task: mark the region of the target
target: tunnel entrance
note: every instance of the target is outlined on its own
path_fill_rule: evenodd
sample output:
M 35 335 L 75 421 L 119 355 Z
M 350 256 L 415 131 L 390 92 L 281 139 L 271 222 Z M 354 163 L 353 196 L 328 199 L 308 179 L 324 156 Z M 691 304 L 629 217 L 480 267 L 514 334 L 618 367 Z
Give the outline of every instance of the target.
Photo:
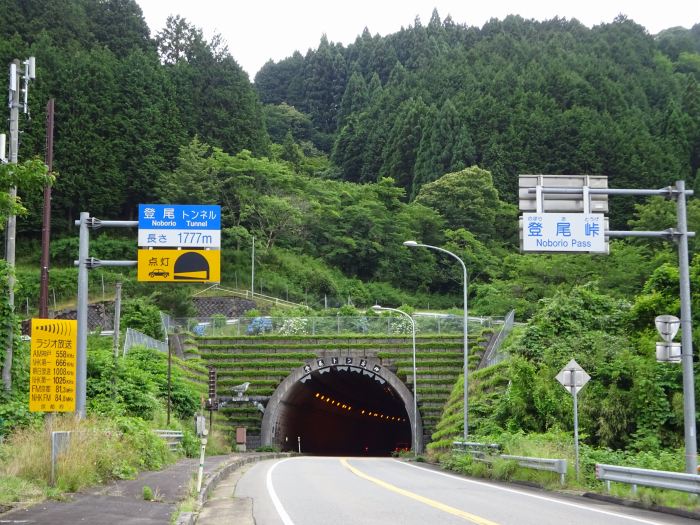
M 263 420 L 262 431 L 263 444 L 277 445 L 283 450 L 297 451 L 300 443 L 302 453 L 328 455 L 358 455 L 385 456 L 398 449 L 411 449 L 413 422 L 413 399 L 411 393 L 403 382 L 372 359 L 358 358 L 342 358 L 320 358 L 291 374 L 279 387 L 268 403 Z M 418 436 L 422 435 L 422 426 L 418 424 Z

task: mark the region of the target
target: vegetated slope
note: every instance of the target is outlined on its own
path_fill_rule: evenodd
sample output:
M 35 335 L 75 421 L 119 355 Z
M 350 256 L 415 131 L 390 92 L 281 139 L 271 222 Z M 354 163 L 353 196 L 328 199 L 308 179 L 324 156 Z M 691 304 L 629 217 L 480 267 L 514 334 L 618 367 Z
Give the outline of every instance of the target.
M 633 304 L 610 297 L 589 284 L 558 292 L 553 298 L 544 301 L 542 307 L 527 325 L 515 330 L 504 348 L 511 356 L 505 361 L 470 375 L 470 435 L 497 438 L 500 432 L 539 433 L 562 430 L 573 431 L 572 397 L 554 378 L 572 357 L 589 373 L 591 379 L 579 395 L 579 419 L 583 443 L 594 447 L 654 452 L 681 447 L 684 436 L 681 367 L 677 364 L 657 363 L 655 359 L 653 316 L 677 303 L 677 272 L 670 266 L 662 266 L 648 281 L 644 293 L 639 295 Z M 453 440 L 462 438 L 462 384 L 461 380 L 455 386 L 433 438 L 432 450 L 449 448 Z

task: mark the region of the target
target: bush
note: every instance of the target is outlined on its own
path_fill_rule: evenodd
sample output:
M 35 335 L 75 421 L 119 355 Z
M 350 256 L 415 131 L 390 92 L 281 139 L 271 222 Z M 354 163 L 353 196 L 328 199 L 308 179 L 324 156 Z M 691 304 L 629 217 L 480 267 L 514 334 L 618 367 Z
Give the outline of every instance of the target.
M 114 420 L 117 427 L 123 434 L 123 442 L 128 448 L 136 454 L 139 470 L 157 470 L 162 468 L 172 460 L 172 456 L 165 441 L 157 436 L 145 421 L 139 418 L 127 417 L 119 417 Z
M 509 481 L 512 479 L 514 474 L 518 468 L 518 462 L 510 460 L 504 460 L 498 458 L 494 460 L 493 467 L 493 477 L 500 480 Z
M 271 445 L 264 445 L 266 446 L 261 446 L 256 448 L 255 451 L 258 452 L 279 452 L 279 447 Z
M 196 435 L 191 425 L 186 425 L 181 428 L 183 432 L 183 439 L 181 443 L 182 448 L 184 453 L 187 457 L 198 457 L 200 450 L 200 439 Z
M 135 260 L 137 257 L 137 247 L 133 238 L 119 237 L 104 233 L 95 237 L 90 240 L 90 248 L 91 256 L 101 259 L 110 260 Z M 72 266 L 78 252 L 79 244 L 79 238 L 78 235 L 52 240 L 50 247 L 51 260 L 56 264 L 67 266 Z
M 462 473 L 470 473 L 473 462 L 472 456 L 468 454 L 452 452 L 441 456 L 439 460 L 440 465 L 449 470 Z
M 137 330 L 149 336 L 160 340 L 164 337 L 159 309 L 144 298 L 125 300 L 122 307 L 121 319 L 123 326 Z
M 279 335 L 297 335 L 306 334 L 308 330 L 307 331 L 308 320 L 304 318 L 298 317 L 285 319 L 278 331 Z
M 87 394 L 90 412 L 104 415 L 115 416 L 125 415 L 139 417 L 146 420 L 152 420 L 159 414 L 164 414 L 167 397 L 167 356 L 155 350 L 138 347 L 132 348 L 127 357 L 115 361 L 111 348 L 111 339 L 94 336 L 89 338 Z M 177 366 L 173 366 L 171 376 L 171 403 L 173 414 L 180 419 L 190 418 L 198 408 L 198 394 L 193 386 L 184 379 L 183 373 Z
M 182 286 L 163 286 L 151 294 L 150 298 L 160 310 L 164 311 L 177 318 L 183 318 L 192 317 L 197 314 L 191 299 L 191 288 Z

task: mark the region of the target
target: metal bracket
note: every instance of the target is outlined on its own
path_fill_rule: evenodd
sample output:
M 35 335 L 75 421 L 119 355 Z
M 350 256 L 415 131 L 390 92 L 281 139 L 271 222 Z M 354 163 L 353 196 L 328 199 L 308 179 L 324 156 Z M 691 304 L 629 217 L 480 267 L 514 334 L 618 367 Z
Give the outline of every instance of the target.
M 673 228 L 669 228 L 667 229 L 662 231 L 663 237 L 664 238 L 670 241 L 677 242 L 680 236 L 682 235 L 677 229 Z
M 662 196 L 666 199 L 671 200 L 676 199 L 678 192 L 675 187 L 676 186 L 668 186 L 664 188 L 661 188 L 667 192 L 667 193 Z
M 86 259 L 85 263 L 87 268 L 89 269 L 93 269 L 98 268 L 102 265 L 102 261 L 101 260 L 94 257 L 90 257 Z

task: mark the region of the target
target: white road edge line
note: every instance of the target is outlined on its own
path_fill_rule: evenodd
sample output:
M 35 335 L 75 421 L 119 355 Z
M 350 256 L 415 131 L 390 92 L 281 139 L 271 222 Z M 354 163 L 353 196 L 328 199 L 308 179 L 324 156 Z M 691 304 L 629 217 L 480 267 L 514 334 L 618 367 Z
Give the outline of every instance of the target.
M 557 503 L 561 505 L 624 519 L 650 525 L 661 525 L 667 522 L 652 521 L 627 515 L 586 506 L 557 499 L 533 494 L 503 487 L 493 484 L 485 483 L 441 472 L 411 464 L 398 460 L 393 460 L 400 464 L 426 472 L 472 484 L 495 489 L 505 492 L 516 494 L 540 500 Z
M 266 487 L 275 508 L 284 525 L 294 525 L 294 523 L 284 508 L 274 489 L 272 481 L 272 472 L 277 466 L 294 458 L 288 458 L 277 462 L 272 465 L 267 472 L 266 479 Z

